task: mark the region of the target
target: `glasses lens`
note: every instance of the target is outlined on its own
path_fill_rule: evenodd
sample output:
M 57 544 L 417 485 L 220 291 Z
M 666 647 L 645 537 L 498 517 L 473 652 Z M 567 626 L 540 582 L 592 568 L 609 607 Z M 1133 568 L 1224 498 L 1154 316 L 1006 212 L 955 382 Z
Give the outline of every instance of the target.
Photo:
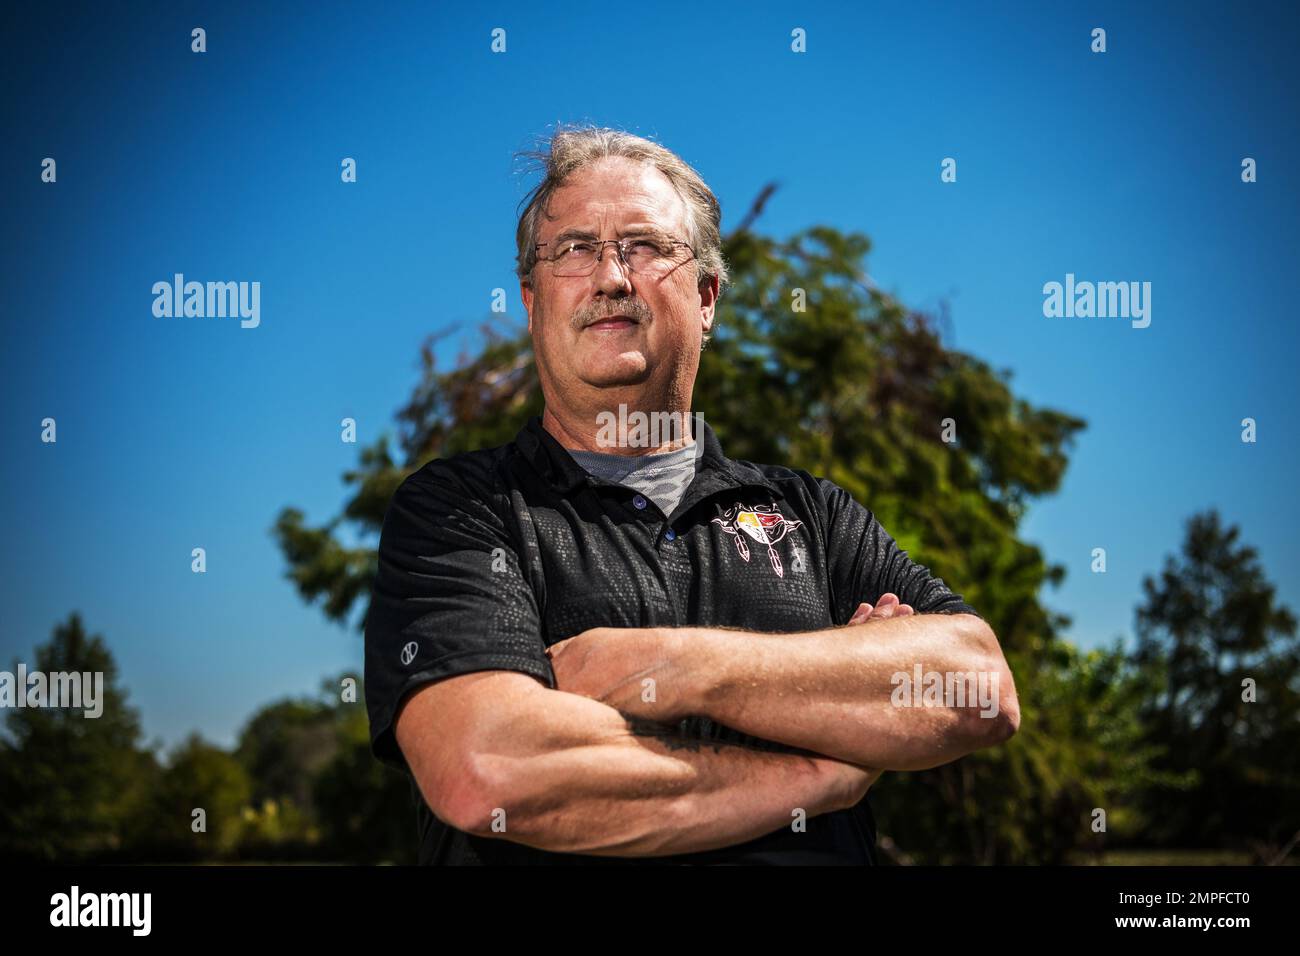
M 679 247 L 673 245 L 671 240 L 652 237 L 639 237 L 628 243 L 627 259 L 634 272 L 643 273 L 653 273 L 663 270 L 673 262 L 674 254 Z
M 672 240 L 662 237 L 648 236 L 633 238 L 627 242 L 626 260 L 629 267 L 635 273 L 654 274 L 663 272 L 685 259 L 687 250 L 684 245 L 675 244 Z M 556 246 L 553 266 L 555 275 L 560 277 L 589 275 L 594 270 L 600 248 L 605 248 L 605 254 L 612 254 L 612 250 L 593 241 L 579 240 L 566 240 Z
M 555 248 L 554 270 L 556 276 L 585 275 L 592 271 L 596 261 L 596 247 L 595 243 L 578 240 L 565 240 Z

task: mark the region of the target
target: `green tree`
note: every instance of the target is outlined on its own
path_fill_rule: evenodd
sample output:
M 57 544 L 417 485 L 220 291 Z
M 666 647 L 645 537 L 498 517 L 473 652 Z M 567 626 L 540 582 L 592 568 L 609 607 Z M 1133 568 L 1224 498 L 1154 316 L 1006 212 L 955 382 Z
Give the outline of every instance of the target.
M 250 780 L 242 765 L 228 752 L 205 742 L 196 734 L 192 734 L 173 750 L 149 806 L 148 830 L 137 837 L 137 853 L 167 859 L 215 860 L 229 857 L 235 849 L 244 827 L 244 812 L 249 803 L 251 791 Z M 196 830 L 196 809 L 203 810 L 202 830 Z
M 261 859 L 310 857 L 355 862 L 414 862 L 414 798 L 404 777 L 380 765 L 369 755 L 369 728 L 359 675 L 345 673 L 322 681 L 318 696 L 276 701 L 257 711 L 242 729 L 235 755 L 251 781 L 251 807 L 246 816 L 242 854 Z M 357 689 L 356 700 L 344 699 L 344 681 L 350 680 Z
M 1121 738 L 1132 730 L 1134 697 L 1126 687 L 1110 693 L 1097 682 L 1118 668 L 1112 657 L 1080 657 L 1059 636 L 1069 620 L 1040 604 L 1042 586 L 1063 580 L 1064 567 L 1048 564 L 1040 550 L 1017 536 L 1030 501 L 1057 490 L 1067 465 L 1066 451 L 1085 422 L 1064 412 L 1034 407 L 1010 391 L 1010 373 L 943 345 L 942 319 L 909 310 L 877 288 L 862 264 L 871 246 L 867 237 L 816 226 L 783 242 L 758 235 L 749 228 L 769 190 L 724 245 L 735 285 L 719 303 L 717 332 L 702 357 L 693 408 L 706 416 L 732 457 L 801 467 L 839 483 L 875 512 L 904 549 L 961 592 L 995 628 L 1015 674 L 1022 707 L 1021 731 L 1008 745 L 923 774 L 887 775 L 873 792 L 886 847 L 909 859 L 986 862 L 1056 862 L 1092 840 L 1086 809 L 1098 805 L 1100 792 L 1125 790 L 1115 774 L 1136 768 L 1099 752 L 1091 719 Z M 294 507 L 282 510 L 275 528 L 292 579 L 306 601 L 319 601 L 328 617 L 344 621 L 374 575 L 374 544 L 390 495 L 403 479 L 432 458 L 505 443 L 543 406 L 527 331 L 485 328 L 483 349 L 446 370 L 436 368 L 432 337 L 422 349 L 422 376 L 409 403 L 399 411 L 396 454 L 386 434 L 360 453 L 360 467 L 343 475 L 354 491 L 341 514 L 313 528 Z M 1076 690 L 1102 698 L 1100 715 L 1062 713 Z M 363 543 L 349 547 L 337 536 L 343 521 L 352 524 Z
M 54 629 L 50 643 L 37 647 L 31 671 L 103 674 L 99 717 L 86 717 L 82 709 L 44 707 L 7 710 L 6 727 L 12 740 L 0 742 L 0 857 L 66 863 L 112 856 L 130 843 L 148 796 L 158 779 L 159 767 L 151 752 L 140 747 L 141 731 L 137 712 L 127 704 L 127 691 L 119 686 L 116 663 L 101 635 L 88 635 L 78 612 Z
M 417 834 L 414 815 L 415 797 L 406 779 L 374 759 L 370 751 L 369 726 L 363 696 L 359 692 L 357 702 L 339 704 L 336 709 L 337 753 L 313 781 L 314 803 L 319 813 L 323 845 L 333 858 L 359 862 L 415 863 Z M 322 692 L 337 697 L 340 679 L 323 683 Z M 357 675 L 351 676 L 360 692 L 362 683 Z
M 1249 847 L 1261 861 L 1275 859 L 1300 831 L 1300 647 L 1293 612 L 1276 601 L 1275 587 L 1266 580 L 1255 548 L 1239 543 L 1240 531 L 1235 525 L 1225 527 L 1213 508 L 1189 519 L 1180 557 L 1169 556 L 1160 575 L 1143 579 L 1145 600 L 1138 610 L 1136 662 L 1150 672 L 1155 691 L 1141 709 L 1148 740 L 1164 751 L 1159 767 L 1194 778 L 1197 785 L 1174 801 L 1163 788 L 1154 788 L 1148 796 L 1151 842 L 1196 847 Z
M 308 813 L 312 812 L 312 779 L 338 752 L 335 710 L 325 702 L 309 699 L 280 700 L 262 708 L 249 718 L 239 736 L 235 755 L 246 771 L 252 784 L 252 802 L 259 805 L 268 800 L 289 802 Z

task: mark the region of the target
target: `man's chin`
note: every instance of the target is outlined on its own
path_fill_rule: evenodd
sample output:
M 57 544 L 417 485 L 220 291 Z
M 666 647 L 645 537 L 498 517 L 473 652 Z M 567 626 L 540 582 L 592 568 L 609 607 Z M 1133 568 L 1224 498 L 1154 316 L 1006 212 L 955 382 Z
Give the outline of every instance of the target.
M 590 385 L 599 388 L 615 388 L 643 384 L 649 377 L 649 364 L 640 352 L 632 352 L 590 364 L 581 377 Z

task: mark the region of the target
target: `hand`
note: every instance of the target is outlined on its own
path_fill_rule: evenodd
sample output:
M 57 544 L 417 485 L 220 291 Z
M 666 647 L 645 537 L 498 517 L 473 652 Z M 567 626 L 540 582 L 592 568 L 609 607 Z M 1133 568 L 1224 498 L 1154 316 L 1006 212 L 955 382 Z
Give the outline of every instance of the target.
M 854 625 L 876 620 L 888 619 L 892 617 L 905 617 L 915 613 L 913 608 L 909 605 L 900 603 L 898 597 L 890 591 L 880 596 L 875 606 L 865 602 L 861 603 L 846 625 Z
M 664 628 L 593 628 L 546 648 L 556 680 L 557 689 L 589 697 L 630 715 L 665 723 L 675 722 L 691 714 L 691 668 L 686 658 L 688 629 Z

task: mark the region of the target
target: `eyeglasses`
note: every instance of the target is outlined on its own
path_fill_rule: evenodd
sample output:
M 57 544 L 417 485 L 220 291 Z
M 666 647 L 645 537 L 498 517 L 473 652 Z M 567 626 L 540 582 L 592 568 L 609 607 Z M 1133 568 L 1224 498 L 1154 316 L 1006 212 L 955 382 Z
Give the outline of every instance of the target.
M 565 239 L 555 243 L 537 243 L 535 249 L 549 245 L 553 245 L 553 255 L 539 256 L 539 260 L 551 263 L 553 274 L 558 277 L 585 276 L 592 274 L 598 261 L 602 260 L 605 245 L 613 242 L 618 248 L 621 261 L 634 273 L 644 275 L 662 275 L 679 265 L 698 257 L 692 250 L 688 257 L 678 250 L 680 246 L 690 249 L 690 244 L 667 236 L 647 235 L 630 237 L 619 240 L 601 240 L 582 238 Z

